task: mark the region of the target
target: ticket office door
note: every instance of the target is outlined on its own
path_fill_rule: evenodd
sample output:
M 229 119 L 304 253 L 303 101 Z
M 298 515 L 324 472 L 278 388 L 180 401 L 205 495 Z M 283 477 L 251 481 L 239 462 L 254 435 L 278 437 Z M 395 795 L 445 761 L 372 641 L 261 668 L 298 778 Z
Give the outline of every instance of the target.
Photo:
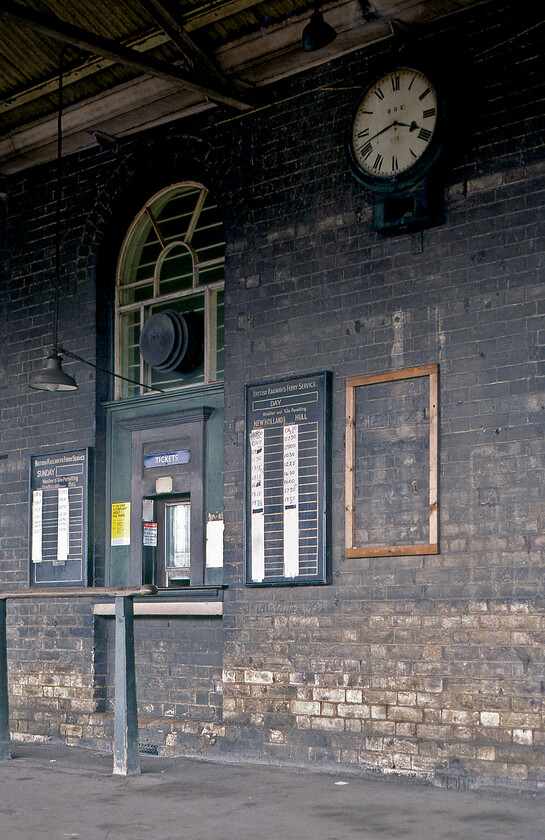
M 141 547 L 131 552 L 131 579 L 166 587 L 204 584 L 205 541 L 204 490 L 205 460 L 205 422 L 212 409 L 203 409 L 196 417 L 197 411 L 179 413 L 182 421 L 179 425 L 159 424 L 156 417 L 152 427 L 133 429 L 132 440 L 131 520 L 131 545 Z M 169 462 L 155 466 L 154 456 L 183 451 L 189 453 L 186 462 L 172 463 L 172 458 L 157 458 Z

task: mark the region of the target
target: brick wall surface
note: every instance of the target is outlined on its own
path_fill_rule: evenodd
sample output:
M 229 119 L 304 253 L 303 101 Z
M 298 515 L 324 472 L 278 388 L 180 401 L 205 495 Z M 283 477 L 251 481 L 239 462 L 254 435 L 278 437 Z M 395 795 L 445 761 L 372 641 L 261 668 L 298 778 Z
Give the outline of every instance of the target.
M 135 653 L 138 669 L 138 698 L 143 715 L 155 718 L 188 719 L 206 722 L 221 719 L 221 707 L 222 669 L 221 646 L 222 627 L 220 619 L 187 618 L 155 619 L 149 618 L 135 622 Z M 108 625 L 108 656 L 109 660 L 107 693 L 108 705 L 113 711 L 113 685 L 114 629 L 112 620 Z
M 489 2 L 421 29 L 422 49 L 437 49 L 451 72 L 459 106 L 445 178 L 446 223 L 422 233 L 387 238 L 371 230 L 371 199 L 348 172 L 343 135 L 359 91 L 396 46 L 389 42 L 335 60 L 263 91 L 262 109 L 235 119 L 224 113 L 192 118 L 120 143 L 120 153 L 91 151 L 67 160 L 64 207 L 71 210 L 63 244 L 60 343 L 74 341 L 81 355 L 107 361 L 113 261 L 127 222 L 154 190 L 175 179 L 202 177 L 216 192 L 224 213 L 227 241 L 224 517 L 226 589 L 223 622 L 200 620 L 136 622 L 141 716 L 168 749 L 206 749 L 289 762 L 335 762 L 363 769 L 434 775 L 449 781 L 477 778 L 538 786 L 545 784 L 543 721 L 544 421 L 545 298 L 543 280 L 545 180 L 541 12 L 539 3 Z M 26 379 L 46 355 L 52 321 L 54 167 L 45 166 L 13 179 L 3 212 L 0 301 L 0 322 L 10 339 L 0 350 L 2 445 L 0 460 L 0 566 L 3 586 L 27 583 L 28 457 L 49 448 L 95 447 L 95 582 L 104 582 L 104 400 L 110 395 L 108 380 L 78 366 L 79 393 L 65 396 L 28 392 Z M 242 586 L 244 386 L 247 382 L 330 369 L 333 375 L 332 466 L 332 582 L 329 586 L 253 589 Z M 432 363 L 440 367 L 440 551 L 439 555 L 350 559 L 344 557 L 344 421 L 346 377 Z M 64 608 L 60 627 L 55 606 L 10 606 L 10 673 L 14 675 L 12 712 L 20 737 L 52 735 L 107 742 L 111 675 L 105 620 L 92 620 L 89 605 Z M 34 643 L 44 655 L 38 669 L 26 653 Z
M 75 599 L 55 599 L 51 601 L 8 601 L 8 674 L 11 691 L 10 706 L 11 725 L 14 736 L 22 740 L 41 740 L 45 738 L 62 738 L 70 742 L 89 736 L 91 716 L 97 709 L 94 672 L 95 656 L 92 628 L 93 620 L 89 602 Z
M 445 43 L 458 44 L 463 30 L 472 92 L 458 150 L 453 151 L 446 187 L 446 224 L 419 234 L 386 238 L 370 232 L 370 199 L 351 179 L 343 162 L 342 133 L 351 94 L 331 91 L 330 87 L 363 86 L 369 67 L 358 54 L 302 80 L 288 84 L 273 115 L 256 118 L 250 192 L 251 234 L 230 243 L 230 284 L 227 295 L 226 333 L 238 337 L 228 345 L 226 373 L 226 536 L 230 581 L 242 580 L 242 508 L 243 384 L 272 377 L 327 369 L 333 371 L 333 584 L 326 587 L 258 590 L 232 586 L 227 593 L 224 718 L 228 737 L 243 741 L 246 750 L 283 761 L 334 762 L 389 771 L 435 775 L 448 781 L 475 777 L 542 785 L 544 777 L 542 652 L 544 491 L 543 236 L 544 163 L 535 130 L 543 121 L 538 70 L 539 32 L 517 37 L 487 6 L 444 24 Z M 344 559 L 344 394 L 346 378 L 432 363 L 440 367 L 440 554 L 429 556 Z M 388 400 L 390 425 L 407 423 L 406 399 Z M 407 484 L 407 469 L 392 460 L 391 488 Z M 376 446 L 363 430 L 361 440 L 362 457 Z M 290 99 L 307 84 L 308 95 Z

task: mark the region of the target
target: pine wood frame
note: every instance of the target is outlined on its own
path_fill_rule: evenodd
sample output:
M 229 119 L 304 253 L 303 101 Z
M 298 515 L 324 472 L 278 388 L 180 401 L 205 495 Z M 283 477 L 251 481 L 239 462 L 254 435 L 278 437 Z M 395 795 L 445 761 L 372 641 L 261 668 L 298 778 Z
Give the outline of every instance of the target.
M 354 377 L 346 379 L 346 435 L 345 458 L 345 553 L 347 558 L 438 554 L 438 372 L 438 364 L 403 369 L 386 373 Z M 429 544 L 359 547 L 355 546 L 355 432 L 356 428 L 355 407 L 355 392 L 356 388 L 368 385 L 416 378 L 425 376 L 429 377 Z

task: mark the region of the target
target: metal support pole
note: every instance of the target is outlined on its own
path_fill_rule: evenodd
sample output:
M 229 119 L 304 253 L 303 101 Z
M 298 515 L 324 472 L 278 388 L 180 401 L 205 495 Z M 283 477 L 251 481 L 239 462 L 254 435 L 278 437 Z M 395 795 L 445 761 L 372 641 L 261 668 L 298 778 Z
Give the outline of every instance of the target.
M 140 774 L 138 742 L 138 725 L 136 691 L 134 646 L 133 597 L 115 596 L 115 700 L 114 723 L 114 761 L 113 774 L 125 775 Z
M 8 759 L 11 757 L 10 746 L 9 713 L 8 690 L 7 655 L 6 626 L 6 600 L 0 598 L 0 759 Z

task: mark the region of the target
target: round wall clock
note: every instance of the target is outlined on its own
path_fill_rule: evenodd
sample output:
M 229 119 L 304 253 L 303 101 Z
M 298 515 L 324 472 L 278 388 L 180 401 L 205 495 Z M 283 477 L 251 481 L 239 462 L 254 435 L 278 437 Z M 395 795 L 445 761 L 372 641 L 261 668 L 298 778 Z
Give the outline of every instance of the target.
M 372 189 L 383 191 L 402 189 L 415 183 L 436 160 L 441 150 L 441 127 L 442 105 L 439 94 L 431 80 L 422 71 L 406 66 L 401 66 L 390 70 L 374 81 L 363 93 L 359 100 L 350 124 L 347 139 L 348 155 L 352 170 L 359 181 Z

